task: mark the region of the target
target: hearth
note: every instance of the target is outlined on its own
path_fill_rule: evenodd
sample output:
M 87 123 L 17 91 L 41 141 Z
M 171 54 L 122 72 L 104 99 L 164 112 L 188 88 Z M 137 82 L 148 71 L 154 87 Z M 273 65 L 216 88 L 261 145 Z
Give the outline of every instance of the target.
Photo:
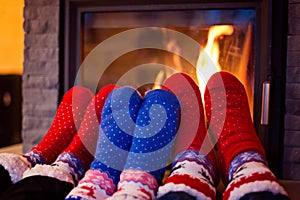
M 232 72 L 244 83 L 247 93 L 254 123 L 258 134 L 265 147 L 270 166 L 277 176 L 281 176 L 281 158 L 283 150 L 283 129 L 284 87 L 285 66 L 283 66 L 285 50 L 280 48 L 284 32 L 283 28 L 275 22 L 284 15 L 276 3 L 268 0 L 256 1 L 215 1 L 166 1 L 112 1 L 100 1 L 66 0 L 62 10 L 64 21 L 62 25 L 62 45 L 60 73 L 60 95 L 75 84 L 83 85 L 96 91 L 104 85 L 111 83 L 117 83 L 122 85 L 129 84 L 139 89 L 142 94 L 151 88 L 157 87 L 168 76 L 176 71 L 181 71 L 190 74 L 200 85 L 200 90 L 207 80 L 202 74 L 209 74 L 219 70 L 226 70 Z M 134 38 L 136 45 L 132 47 L 124 46 L 126 37 Z M 114 39 L 120 43 L 112 42 L 106 46 L 104 42 Z M 186 44 L 193 46 L 194 42 L 196 47 L 186 50 Z M 192 42 L 182 44 L 182 40 Z

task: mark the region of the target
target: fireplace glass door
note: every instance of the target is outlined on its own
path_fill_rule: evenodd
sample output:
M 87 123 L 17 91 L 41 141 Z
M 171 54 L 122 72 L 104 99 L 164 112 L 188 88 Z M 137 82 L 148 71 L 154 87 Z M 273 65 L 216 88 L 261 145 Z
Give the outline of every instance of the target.
M 107 64 L 91 67 L 81 66 L 78 75 L 79 83 L 93 89 L 96 85 L 97 90 L 107 84 L 116 83 L 123 85 L 130 85 L 139 89 L 142 94 L 150 89 L 158 88 L 165 79 L 176 72 L 186 72 L 198 83 L 202 94 L 207 80 L 212 73 L 222 70 L 228 71 L 236 75 L 244 85 L 246 89 L 251 110 L 253 110 L 255 63 L 254 49 L 255 45 L 256 13 L 255 9 L 250 9 L 192 10 L 152 11 L 138 11 L 82 12 L 80 63 L 84 63 L 86 59 L 98 59 Z M 190 40 L 192 44 L 199 45 L 200 48 L 189 49 L 185 46 L 184 39 Z M 89 56 L 104 46 L 106 48 L 95 56 Z M 132 47 L 126 46 L 127 40 L 136 45 Z M 104 71 L 95 79 L 91 78 L 100 71 Z M 196 59 L 192 64 L 186 55 Z M 149 35 L 142 34 L 141 30 L 148 31 Z M 122 36 L 123 40 L 113 40 Z M 122 52 L 115 56 L 114 52 Z M 145 43 L 150 43 L 150 46 L 145 46 Z

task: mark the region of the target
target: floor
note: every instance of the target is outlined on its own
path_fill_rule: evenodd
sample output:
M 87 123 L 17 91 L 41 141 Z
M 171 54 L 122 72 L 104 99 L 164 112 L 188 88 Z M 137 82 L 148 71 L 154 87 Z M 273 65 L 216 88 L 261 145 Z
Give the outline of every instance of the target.
M 281 183 L 288 193 L 290 197 L 291 200 L 296 200 L 300 199 L 300 181 L 288 180 L 280 180 Z M 16 144 L 14 145 L 2 148 L 0 148 L 0 153 L 6 152 L 7 153 L 12 153 L 21 154 L 22 152 L 22 144 Z M 218 191 L 224 190 L 224 186 L 222 185 L 221 184 L 218 188 Z

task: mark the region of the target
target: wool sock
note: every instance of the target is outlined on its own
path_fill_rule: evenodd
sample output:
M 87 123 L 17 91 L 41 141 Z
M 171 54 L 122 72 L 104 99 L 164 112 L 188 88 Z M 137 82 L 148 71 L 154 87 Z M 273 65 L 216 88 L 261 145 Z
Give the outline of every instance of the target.
M 161 182 L 165 171 L 165 167 L 169 160 L 180 121 L 180 105 L 175 95 L 168 91 L 159 89 L 147 92 L 138 113 L 136 124 L 133 134 L 132 144 L 124 170 L 121 174 L 121 179 L 118 185 L 118 190 L 110 199 L 154 199 L 155 197 L 158 186 Z
M 209 121 L 209 127 L 212 132 L 218 139 L 217 144 L 220 166 L 224 182 L 229 183 L 223 195 L 223 199 L 239 199 L 246 195 L 268 191 L 275 195 L 286 195 L 285 191 L 279 184 L 272 172 L 268 169 L 265 157 L 265 153 L 260 141 L 255 131 L 250 114 L 248 101 L 244 87 L 238 79 L 228 72 L 217 72 L 208 81 L 204 97 L 205 103 L 206 114 Z
M 29 152 L 24 155 L 33 166 L 38 163 L 39 164 L 50 164 L 54 162 L 57 157 L 69 144 L 78 130 L 84 115 L 87 106 L 93 96 L 93 95 L 89 89 L 79 86 L 73 86 L 64 96 L 57 110 L 53 121 L 48 131 L 40 143 Z
M 24 172 L 23 178 L 35 175 L 41 175 L 56 178 L 62 181 L 66 181 L 76 185 L 78 181 L 82 178 L 84 173 L 89 167 L 94 157 L 95 148 L 98 136 L 98 133 L 100 117 L 105 100 L 109 94 L 116 86 L 114 85 L 108 85 L 100 90 L 94 97 L 90 102 L 86 109 L 82 122 L 78 131 L 74 137 L 72 141 L 66 149 L 59 155 L 54 163 L 50 165 L 43 165 L 37 164 L 32 168 Z
M 99 126 L 101 119 L 101 115 L 104 104 L 106 99 L 113 89 L 119 87 L 115 85 L 107 85 L 100 90 L 95 96 L 89 104 L 87 108 L 82 122 L 79 130 L 67 148 L 58 157 L 55 163 L 56 164 L 61 162 L 68 163 L 75 173 L 76 177 L 75 180 L 80 180 L 82 177 L 84 172 L 89 169 L 91 163 L 94 159 L 99 130 Z M 66 159 L 71 157 L 68 154 L 75 157 L 78 162 L 70 162 L 75 159 Z
M 163 85 L 174 93 L 180 101 L 181 109 L 181 121 L 176 140 L 175 150 L 180 152 L 174 160 L 173 163 L 172 169 L 169 176 L 165 181 L 163 186 L 159 187 L 158 196 L 161 199 L 166 199 L 178 192 L 184 192 L 198 199 L 208 198 L 215 199 L 216 197 L 216 191 L 215 187 L 218 183 L 218 175 L 216 163 L 215 153 L 206 129 L 203 106 L 199 88 L 195 82 L 187 75 L 183 73 L 178 73 L 171 76 L 165 81 Z
M 107 98 L 102 111 L 99 134 L 96 150 L 95 158 L 91 165 L 90 169 L 86 173 L 83 179 L 79 183 L 77 187 L 72 190 L 66 198 L 67 200 L 76 199 L 102 199 L 112 195 L 116 188 L 120 178 L 120 174 L 123 169 L 132 141 L 132 135 L 138 110 L 142 101 L 140 96 L 134 88 L 126 87 L 121 87 L 113 90 Z

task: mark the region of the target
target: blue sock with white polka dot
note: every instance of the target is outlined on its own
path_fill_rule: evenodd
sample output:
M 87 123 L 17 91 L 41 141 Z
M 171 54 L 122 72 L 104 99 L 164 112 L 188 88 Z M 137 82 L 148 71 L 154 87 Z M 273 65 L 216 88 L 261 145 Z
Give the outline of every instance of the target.
M 100 125 L 97 148 L 96 149 L 95 158 L 91 165 L 90 169 L 87 172 L 84 177 L 79 183 L 76 189 L 72 189 L 72 194 L 69 194 L 67 199 L 102 199 L 112 195 L 115 191 L 120 178 L 120 174 L 124 167 L 132 142 L 132 136 L 138 111 L 142 102 L 142 98 L 137 91 L 130 87 L 121 87 L 113 90 L 109 95 L 103 107 Z
M 124 170 L 121 175 L 120 181 L 118 185 L 118 191 L 110 199 L 124 199 L 129 196 L 140 199 L 153 199 L 155 195 L 158 186 L 162 180 L 165 171 L 165 167 L 169 161 L 169 157 L 173 147 L 175 137 L 179 126 L 180 118 L 180 106 L 179 102 L 174 94 L 168 91 L 162 89 L 149 91 L 146 95 L 140 108 L 138 114 L 136 121 L 136 126 L 134 130 L 132 144 Z

